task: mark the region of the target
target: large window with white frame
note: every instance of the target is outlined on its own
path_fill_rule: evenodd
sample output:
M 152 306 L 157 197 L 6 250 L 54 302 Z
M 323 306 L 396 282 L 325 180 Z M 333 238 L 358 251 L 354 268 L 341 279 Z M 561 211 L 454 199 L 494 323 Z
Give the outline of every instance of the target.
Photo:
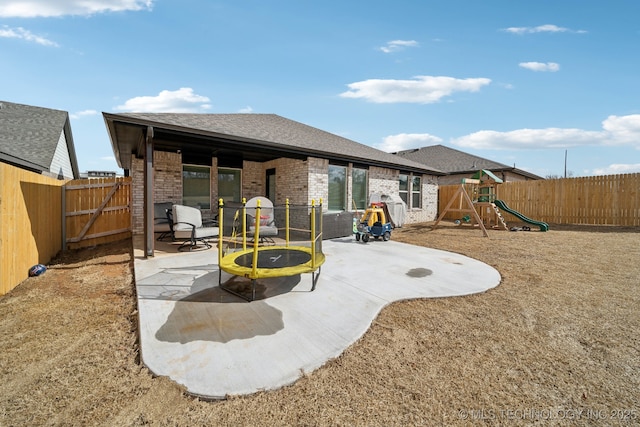
M 421 177 L 419 176 L 408 174 L 399 174 L 399 195 L 406 204 L 409 209 L 414 208 L 421 208 L 422 195 L 421 194 Z
M 210 209 L 211 205 L 211 193 L 210 166 L 183 165 L 182 175 L 183 181 L 183 189 L 182 204 L 188 206 L 196 207 L 202 209 Z
M 242 182 L 241 180 L 242 176 L 241 169 L 227 168 L 218 168 L 218 197 L 223 199 L 226 202 L 242 202 Z
M 347 168 L 343 166 L 333 165 L 329 165 L 328 174 L 328 210 L 333 211 L 342 211 L 346 210 L 347 182 Z
M 366 209 L 368 192 L 368 172 L 366 169 L 352 168 L 352 197 L 355 208 L 361 210 Z

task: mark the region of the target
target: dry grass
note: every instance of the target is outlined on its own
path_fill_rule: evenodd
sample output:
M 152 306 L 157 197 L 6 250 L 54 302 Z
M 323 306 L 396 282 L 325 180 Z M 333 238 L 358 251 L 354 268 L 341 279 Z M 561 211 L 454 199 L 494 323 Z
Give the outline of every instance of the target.
M 381 425 L 526 425 L 536 422 L 543 425 L 640 425 L 640 229 L 553 227 L 548 233 L 491 231 L 487 240 L 475 229 L 445 225 L 432 232 L 427 224 L 418 224 L 393 231 L 392 239 L 469 255 L 496 267 L 504 277 L 500 286 L 486 293 L 456 298 L 399 302 L 385 308 L 366 335 L 338 358 L 294 384 L 281 390 L 209 403 L 186 395 L 170 380 L 152 377 L 138 362 L 131 249 L 127 241 L 70 253 L 54 261 L 45 275 L 29 279 L 0 300 L 0 374 L 0 425 Z

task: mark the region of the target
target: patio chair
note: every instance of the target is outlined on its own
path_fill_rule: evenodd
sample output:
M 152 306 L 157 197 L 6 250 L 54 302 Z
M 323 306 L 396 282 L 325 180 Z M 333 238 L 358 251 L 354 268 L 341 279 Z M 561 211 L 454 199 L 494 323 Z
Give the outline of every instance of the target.
M 256 218 L 256 210 L 258 199 L 260 202 L 260 206 L 261 208 L 259 221 L 259 243 L 266 243 L 275 244 L 273 237 L 278 235 L 278 228 L 275 223 L 273 203 L 267 197 L 257 196 L 246 202 L 246 211 L 249 221 L 249 228 L 247 232 L 248 235 L 253 236 L 255 232 Z
M 173 203 L 171 202 L 162 202 L 158 203 L 154 203 L 154 233 L 161 233 L 157 238 L 158 241 L 164 240 L 165 238 L 170 237 L 174 241 L 173 232 L 173 225 L 169 218 L 168 214 L 171 210 Z
M 208 249 L 212 247 L 207 240 L 219 235 L 219 228 L 216 226 L 203 226 L 201 211 L 199 209 L 182 205 L 173 205 L 172 209 L 173 223 L 173 229 L 175 240 L 186 239 L 178 249 L 179 251 L 188 247 L 190 251 L 199 247 L 204 246 Z

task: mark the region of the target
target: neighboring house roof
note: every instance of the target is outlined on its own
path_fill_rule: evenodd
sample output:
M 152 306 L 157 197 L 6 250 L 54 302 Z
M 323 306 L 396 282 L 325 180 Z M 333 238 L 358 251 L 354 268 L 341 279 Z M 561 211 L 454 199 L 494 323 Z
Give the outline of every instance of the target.
M 71 131 L 68 113 L 64 111 L 13 103 L 5 101 L 0 101 L 0 160 L 39 173 L 45 173 L 55 176 L 69 178 L 79 177 L 79 173 Z
M 141 156 L 140 138 L 145 134 L 147 126 L 153 127 L 154 141 L 154 150 L 169 150 L 187 146 L 192 150 L 216 157 L 242 152 L 247 160 L 263 161 L 284 156 L 299 157 L 303 158 L 307 156 L 378 166 L 435 175 L 444 175 L 441 171 L 428 167 L 421 163 L 406 159 L 307 125 L 273 114 L 195 114 L 173 113 L 127 113 L 117 114 L 103 113 L 119 166 L 125 169 L 131 169 L 131 154 Z
M 464 152 L 441 145 L 435 145 L 416 149 L 406 150 L 395 153 L 396 155 L 419 162 L 442 171 L 449 175 L 453 175 L 465 173 L 472 173 L 483 169 L 493 171 L 508 171 L 533 179 L 543 179 L 543 178 L 523 170 Z

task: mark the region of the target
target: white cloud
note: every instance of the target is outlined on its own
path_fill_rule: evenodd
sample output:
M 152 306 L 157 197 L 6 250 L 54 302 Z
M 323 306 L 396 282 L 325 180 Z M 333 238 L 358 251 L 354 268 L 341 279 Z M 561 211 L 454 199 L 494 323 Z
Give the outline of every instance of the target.
M 53 47 L 60 47 L 57 43 L 46 38 L 41 36 L 36 35 L 25 29 L 21 27 L 11 28 L 5 25 L 0 30 L 0 37 L 21 39 L 30 42 L 36 43 L 44 46 Z
M 550 24 L 545 24 L 547 25 L 542 25 L 534 27 L 511 27 L 504 29 L 504 31 L 516 34 L 536 33 L 543 32 L 550 32 L 552 33 L 569 31 L 569 29 Z
M 565 148 L 580 146 L 596 146 L 631 145 L 640 150 L 640 114 L 624 116 L 610 116 L 602 122 L 602 131 L 590 131 L 573 128 L 522 129 L 504 132 L 484 130 L 451 140 L 452 144 L 467 148 L 482 149 L 532 149 Z
M 410 80 L 391 80 L 373 79 L 347 84 L 350 90 L 339 95 L 345 98 L 361 98 L 374 103 L 400 103 L 400 102 L 425 104 L 438 102 L 443 98 L 457 92 L 478 92 L 482 86 L 490 84 L 491 80 L 487 78 L 475 78 L 459 79 L 443 76 L 417 76 Z
M 96 115 L 99 113 L 95 110 L 85 110 L 70 114 L 70 118 L 75 119 L 80 119 L 81 117 L 92 116 Z
M 593 175 L 610 175 L 621 174 L 640 173 L 640 163 L 635 164 L 612 164 L 606 167 L 602 168 L 598 168 L 591 171 Z
M 603 123 L 603 128 L 611 137 L 611 139 L 619 144 L 635 144 L 636 148 L 640 149 L 640 114 L 635 115 L 619 116 L 609 116 Z
M 545 71 L 553 72 L 557 72 L 560 68 L 559 64 L 552 62 L 543 63 L 539 62 L 522 62 L 518 64 L 520 67 L 534 71 L 538 71 L 547 72 Z
M 601 132 L 590 132 L 579 129 L 548 128 L 544 129 L 522 129 L 506 132 L 502 132 L 487 130 L 478 131 L 469 135 L 454 139 L 451 142 L 456 145 L 463 147 L 479 149 L 527 149 L 560 148 L 572 147 L 582 145 L 594 145 L 597 140 L 601 139 Z
M 552 24 L 546 24 L 538 26 L 534 27 L 513 27 L 505 28 L 503 31 L 515 34 L 519 34 L 544 33 L 558 33 L 565 32 L 578 33 L 582 34 L 588 32 L 584 30 L 572 30 L 564 27 L 560 27 Z
M 252 107 L 249 106 L 245 106 L 247 107 L 242 108 L 237 112 L 241 113 L 252 113 L 253 111 Z
M 46 17 L 56 17 L 68 15 L 81 15 L 83 16 L 109 12 L 136 11 L 145 9 L 150 10 L 155 0 L 44 0 L 3 0 L 0 4 L 0 17 L 16 17 L 23 18 Z
M 379 48 L 382 52 L 386 53 L 390 53 L 402 50 L 408 47 L 415 47 L 419 46 L 418 42 L 414 40 L 394 40 L 393 41 L 389 41 L 386 45 Z
M 209 98 L 204 96 L 194 94 L 192 88 L 181 88 L 175 91 L 162 90 L 157 96 L 141 96 L 132 98 L 128 100 L 123 104 L 115 107 L 116 110 L 134 112 L 148 112 L 157 113 L 162 112 L 185 113 L 196 113 L 210 109 Z
M 377 145 L 375 148 L 387 152 L 396 152 L 413 148 L 418 148 L 438 144 L 442 142 L 442 138 L 428 134 L 411 134 L 401 133 L 403 134 L 392 135 L 385 137 L 382 143 Z

